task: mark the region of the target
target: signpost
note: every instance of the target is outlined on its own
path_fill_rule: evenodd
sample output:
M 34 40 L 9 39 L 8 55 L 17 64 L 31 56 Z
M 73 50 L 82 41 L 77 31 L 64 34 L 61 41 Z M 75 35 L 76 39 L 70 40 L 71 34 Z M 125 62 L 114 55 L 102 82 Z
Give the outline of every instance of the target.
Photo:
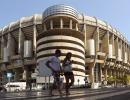
M 9 92 L 10 90 L 10 80 L 12 76 L 12 73 L 7 73 L 7 75 L 9 86 Z
M 52 71 L 50 70 L 51 69 L 46 66 L 47 59 L 46 59 L 44 60 L 39 61 L 39 63 L 37 67 L 37 72 L 36 72 L 38 76 L 36 81 L 38 82 L 36 83 L 44 83 L 44 86 L 46 90 L 48 86 L 49 88 L 48 83 L 50 86 L 50 82 L 51 80 L 51 84 L 53 80 L 52 77 L 49 76 L 52 76 Z M 52 79 L 50 79 L 50 78 L 51 78 Z

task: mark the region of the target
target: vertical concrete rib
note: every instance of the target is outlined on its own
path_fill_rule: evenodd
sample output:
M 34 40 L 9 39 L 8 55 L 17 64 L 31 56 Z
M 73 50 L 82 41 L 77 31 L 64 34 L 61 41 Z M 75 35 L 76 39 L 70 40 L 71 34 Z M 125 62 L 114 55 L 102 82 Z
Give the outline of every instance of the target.
M 114 52 L 116 56 L 117 59 L 118 57 L 118 53 L 119 47 L 118 40 L 118 36 L 115 40 L 115 52 Z
M 37 30 L 36 25 L 34 25 L 33 28 L 33 47 L 34 55 L 36 58 L 36 42 Z
M 78 23 L 76 23 L 76 31 L 78 31 Z
M 99 27 L 96 27 L 96 30 L 94 34 L 95 43 L 96 51 L 95 49 L 96 53 L 99 51 Z
M 123 45 L 122 42 L 123 44 L 122 39 L 120 39 L 120 43 L 121 55 L 121 60 L 123 60 L 123 51 L 122 53 L 123 49 Z
M 115 55 L 115 47 L 114 43 L 115 45 L 114 40 L 114 34 L 112 34 L 111 41 L 110 39 L 112 46 L 112 54 Z
M 87 40 L 86 35 L 87 37 L 87 33 L 86 30 L 87 32 L 86 25 L 85 23 L 84 26 L 84 33 L 85 39 L 84 37 L 84 42 L 85 52 L 87 48 Z
M 102 49 L 104 53 L 108 54 L 109 50 L 109 31 L 106 31 L 106 33 L 104 33 L 105 35 L 102 40 L 103 44 L 102 42 Z
M 10 33 L 8 33 L 8 37 L 7 44 L 8 56 L 12 55 L 11 54 L 11 37 Z
M 71 30 L 72 28 L 72 20 L 70 18 L 70 25 L 69 26 Z
M 95 83 L 94 85 L 95 81 L 94 83 L 94 67 L 92 67 L 94 66 L 90 67 L 90 79 L 92 84 L 91 88 L 94 88 Z
M 23 56 L 23 52 L 24 44 L 24 35 L 22 31 L 21 24 L 21 20 L 20 23 L 19 32 L 18 45 L 18 55 L 19 53 L 22 57 Z
M 63 20 L 64 19 L 60 18 L 60 28 L 63 29 Z
M 50 29 L 53 29 L 53 20 L 50 20 Z
M 3 59 L 4 56 L 4 45 L 5 43 L 3 35 L 3 30 L 2 28 L 2 33 L 1 46 L 1 57 L 3 61 L 4 57 Z

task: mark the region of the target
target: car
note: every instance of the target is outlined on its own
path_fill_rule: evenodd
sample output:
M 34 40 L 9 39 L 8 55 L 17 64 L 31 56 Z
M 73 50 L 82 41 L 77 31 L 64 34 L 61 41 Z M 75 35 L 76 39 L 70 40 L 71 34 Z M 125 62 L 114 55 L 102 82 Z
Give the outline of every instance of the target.
M 17 92 L 22 91 L 26 89 L 26 82 L 10 82 L 6 84 L 5 87 L 7 91 L 8 92 Z
M 7 91 L 14 92 L 19 92 L 21 89 L 19 85 L 7 85 L 6 87 Z

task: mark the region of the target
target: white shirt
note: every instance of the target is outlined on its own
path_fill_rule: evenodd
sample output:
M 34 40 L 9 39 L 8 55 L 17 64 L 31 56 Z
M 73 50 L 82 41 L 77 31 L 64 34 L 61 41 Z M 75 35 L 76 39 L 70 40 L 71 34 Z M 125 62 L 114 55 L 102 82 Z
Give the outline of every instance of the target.
M 55 56 L 52 56 L 48 58 L 48 61 L 50 61 L 50 64 L 51 68 L 52 68 L 56 71 L 60 71 L 61 70 L 60 59 L 59 58 Z

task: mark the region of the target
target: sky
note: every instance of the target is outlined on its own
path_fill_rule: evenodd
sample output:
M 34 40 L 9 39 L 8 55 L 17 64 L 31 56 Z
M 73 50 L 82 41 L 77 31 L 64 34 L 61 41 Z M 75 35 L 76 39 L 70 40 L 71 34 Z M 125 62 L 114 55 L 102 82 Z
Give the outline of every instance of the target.
M 129 3 L 130 5 L 130 0 L 0 0 L 0 28 L 3 28 L 4 26 L 9 24 L 10 22 L 18 20 L 22 17 L 27 16 L 31 16 L 31 15 L 43 13 L 43 11 L 48 7 L 57 4 L 63 4 L 71 6 L 78 10 L 79 12 L 89 16 L 94 16 L 106 22 L 111 25 L 119 31 L 130 41 L 130 8 Z

